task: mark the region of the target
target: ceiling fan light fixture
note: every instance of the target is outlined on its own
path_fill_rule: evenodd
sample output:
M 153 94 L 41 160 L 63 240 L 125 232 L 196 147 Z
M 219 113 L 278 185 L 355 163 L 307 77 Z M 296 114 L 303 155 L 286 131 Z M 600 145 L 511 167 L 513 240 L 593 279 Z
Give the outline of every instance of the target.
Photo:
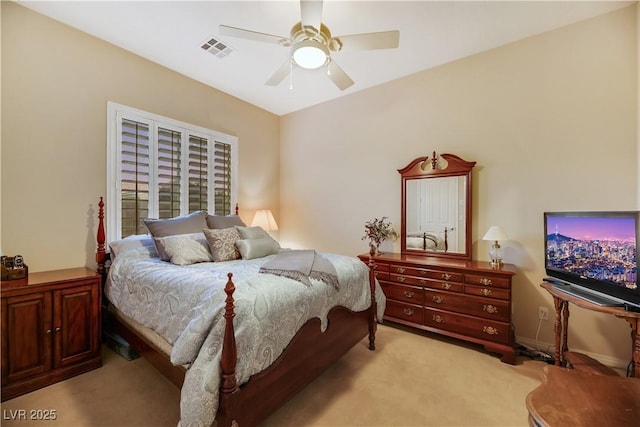
M 315 40 L 310 39 L 308 40 L 304 40 L 296 43 L 292 49 L 292 56 L 295 63 L 299 66 L 306 69 L 316 69 L 326 64 L 329 57 L 329 50 L 325 45 Z

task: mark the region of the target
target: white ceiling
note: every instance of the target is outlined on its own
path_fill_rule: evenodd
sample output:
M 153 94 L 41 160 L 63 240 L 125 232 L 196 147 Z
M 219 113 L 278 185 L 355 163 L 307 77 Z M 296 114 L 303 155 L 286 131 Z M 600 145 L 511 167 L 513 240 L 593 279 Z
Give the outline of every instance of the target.
M 219 24 L 288 37 L 291 27 L 300 20 L 300 6 L 297 0 L 279 1 L 16 1 L 21 5 L 69 25 L 215 88 L 279 115 L 295 111 L 470 55 L 630 5 L 631 1 L 395 1 L 349 1 L 325 0 L 322 21 L 335 36 L 400 29 L 400 45 L 398 49 L 334 52 L 331 57 L 356 83 L 342 92 L 320 70 L 294 69 L 292 90 L 289 77 L 276 87 L 263 85 L 287 59 L 290 49 L 277 45 L 219 35 Z M 234 50 L 230 55 L 221 59 L 202 49 L 201 45 L 212 37 L 223 41 Z

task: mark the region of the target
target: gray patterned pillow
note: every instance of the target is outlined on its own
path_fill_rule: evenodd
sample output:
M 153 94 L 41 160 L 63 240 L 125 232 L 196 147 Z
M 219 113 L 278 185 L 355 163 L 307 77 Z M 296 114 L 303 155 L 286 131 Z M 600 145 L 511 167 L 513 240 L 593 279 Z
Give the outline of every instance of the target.
M 240 258 L 240 253 L 236 246 L 236 241 L 240 239 L 240 233 L 234 228 L 226 228 L 224 229 L 203 229 L 203 232 L 209 245 L 210 250 L 214 261 L 225 261 L 234 260 Z
M 202 262 L 209 262 L 213 260 L 204 234 L 202 232 L 196 233 L 184 234 L 154 238 L 156 245 L 162 249 L 172 263 L 178 265 L 187 265 Z

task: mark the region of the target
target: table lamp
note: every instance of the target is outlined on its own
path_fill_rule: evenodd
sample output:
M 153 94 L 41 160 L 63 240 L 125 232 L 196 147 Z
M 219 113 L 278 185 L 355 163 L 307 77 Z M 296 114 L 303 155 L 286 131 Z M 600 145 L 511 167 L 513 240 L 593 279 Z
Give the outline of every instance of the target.
M 485 234 L 482 239 L 495 242 L 490 246 L 489 254 L 491 261 L 492 266 L 496 268 L 500 267 L 503 263 L 502 259 L 503 255 L 502 249 L 498 241 L 503 241 L 508 240 L 508 236 L 500 226 L 491 226 Z
M 278 227 L 271 210 L 265 209 L 267 210 L 260 210 L 256 211 L 255 215 L 251 224 L 251 226 L 259 226 L 268 232 L 271 231 L 277 231 Z

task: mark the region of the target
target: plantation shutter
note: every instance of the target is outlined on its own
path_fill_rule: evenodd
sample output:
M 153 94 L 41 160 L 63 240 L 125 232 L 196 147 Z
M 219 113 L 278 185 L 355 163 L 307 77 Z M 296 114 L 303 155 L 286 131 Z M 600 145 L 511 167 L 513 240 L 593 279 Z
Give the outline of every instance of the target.
M 149 161 L 150 147 L 149 134 L 150 130 L 148 124 L 126 119 L 122 119 L 121 150 L 121 212 L 122 236 L 145 233 L 139 219 L 148 217 L 150 180 L 149 171 Z
M 211 130 L 139 110 L 109 102 L 108 106 L 107 155 L 107 220 L 108 240 L 112 241 L 138 234 L 147 234 L 147 229 L 140 221 L 145 218 L 168 219 L 200 210 L 221 215 L 230 214 L 236 199 L 237 138 Z
M 158 162 L 158 218 L 171 218 L 180 215 L 181 209 L 180 203 L 181 199 L 181 132 L 163 128 L 158 128 L 158 152 L 157 156 Z
M 232 165 L 231 151 L 232 145 L 214 140 L 213 167 L 214 204 L 215 215 L 227 215 L 231 214 L 231 163 Z
M 189 187 L 188 208 L 189 212 L 200 210 L 208 210 L 208 142 L 207 138 L 189 135 L 188 165 Z

